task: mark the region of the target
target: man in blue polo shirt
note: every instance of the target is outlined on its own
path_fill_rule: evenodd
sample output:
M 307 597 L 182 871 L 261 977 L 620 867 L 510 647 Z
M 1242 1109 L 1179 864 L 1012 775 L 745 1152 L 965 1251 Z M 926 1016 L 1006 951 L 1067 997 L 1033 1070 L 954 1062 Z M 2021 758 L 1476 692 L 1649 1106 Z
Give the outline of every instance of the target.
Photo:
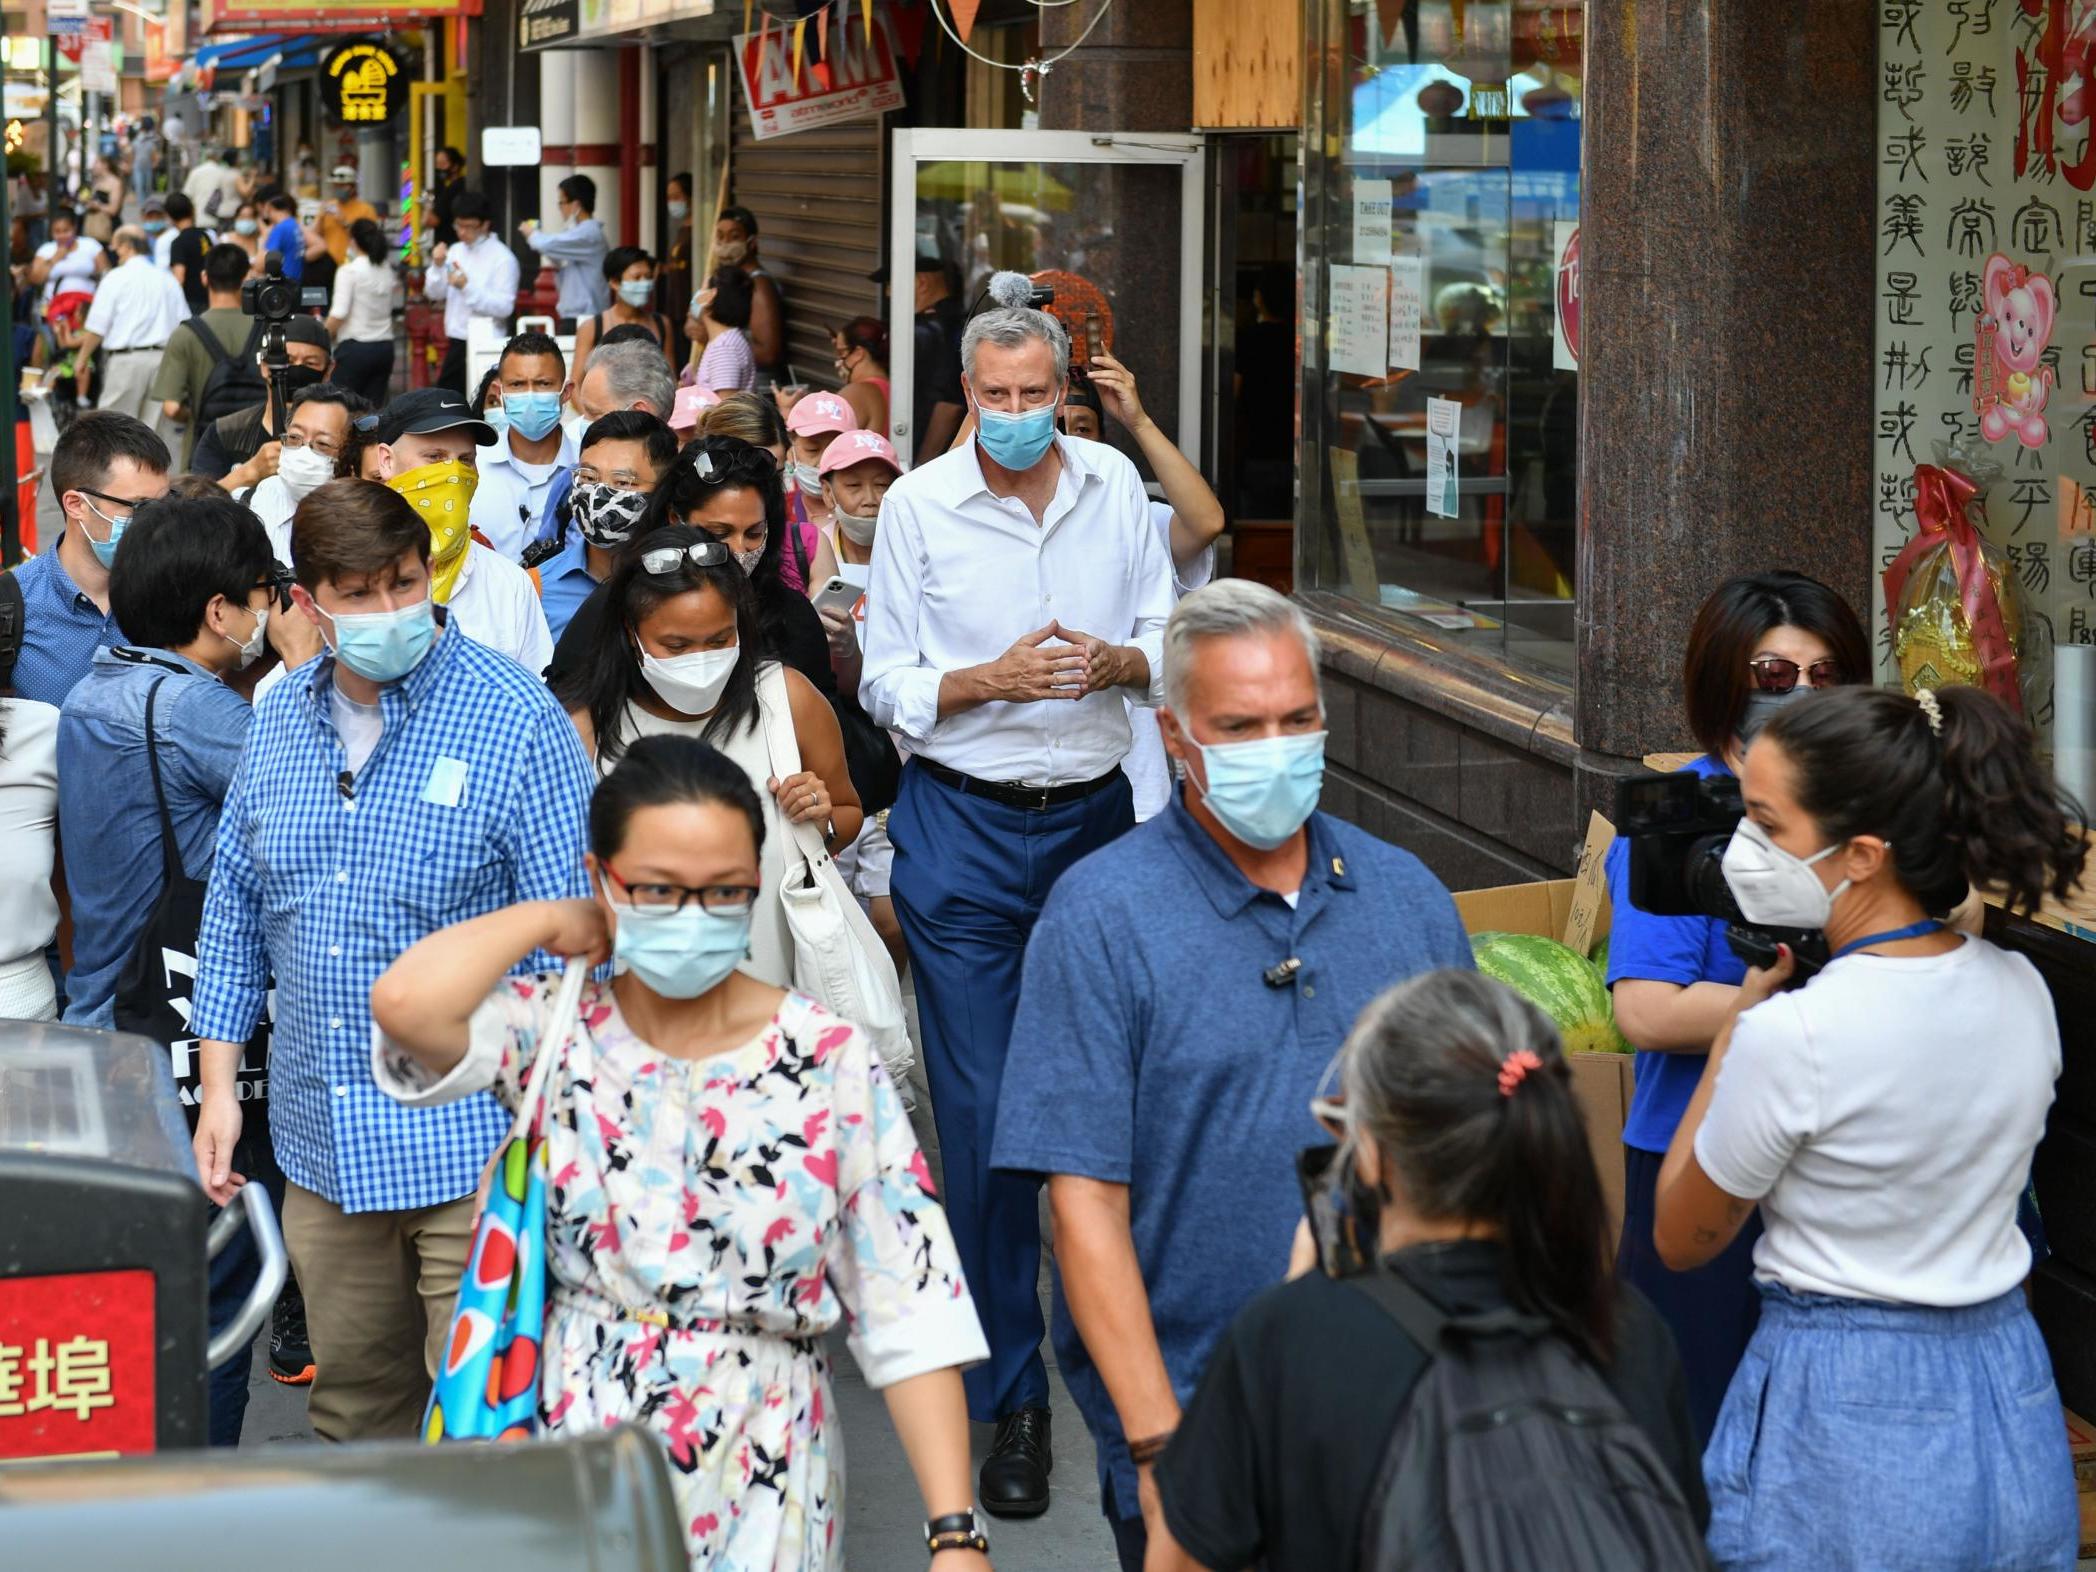
M 676 438 L 664 421 L 644 410 L 617 410 L 590 424 L 581 439 L 566 523 L 530 557 L 540 574 L 542 604 L 552 636 L 558 640 L 577 611 L 610 572 L 616 550 L 641 533 L 648 500 L 677 454 Z
M 1470 947 L 1449 893 L 1413 856 L 1314 810 L 1321 786 L 1325 731 L 1314 635 L 1299 608 L 1253 581 L 1224 579 L 1182 599 L 1165 629 L 1164 745 L 1185 768 L 1185 787 L 1166 812 L 1077 863 L 1055 886 L 1031 938 L 998 1111 L 992 1167 L 1048 1176 L 1058 1269 L 1053 1334 L 1062 1372 L 1096 1442 L 1105 1507 L 1124 1569 L 1141 1569 L 1156 1497 L 1147 1463 L 1171 1433 L 1216 1341 L 1251 1294 L 1283 1276 L 1301 1211 L 1294 1156 L 1322 1139 L 1307 1105 L 1359 1011 L 1382 990 L 1424 970 L 1472 965 Z
M 24 603 L 22 646 L 13 677 L 17 696 L 57 707 L 89 670 L 97 650 L 124 641 L 110 610 L 109 579 L 118 543 L 139 505 L 166 495 L 171 456 L 164 442 L 145 423 L 119 412 L 96 412 L 80 414 L 57 441 L 50 464 L 51 480 L 65 523 L 56 546 L 13 569 Z

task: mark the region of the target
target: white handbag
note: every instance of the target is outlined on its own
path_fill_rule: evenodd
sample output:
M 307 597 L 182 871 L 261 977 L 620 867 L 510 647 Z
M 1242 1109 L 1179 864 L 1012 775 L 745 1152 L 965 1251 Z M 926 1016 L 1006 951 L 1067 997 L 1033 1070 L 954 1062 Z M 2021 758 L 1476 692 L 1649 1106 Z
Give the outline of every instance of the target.
M 900 1092 L 914 1055 L 905 1021 L 899 980 L 888 950 L 834 864 L 818 827 L 809 823 L 787 823 L 781 813 L 781 825 L 791 837 L 779 895 L 792 938 L 794 986 L 836 1015 L 865 1031 Z M 760 715 L 772 776 L 781 781 L 803 770 L 781 669 L 774 665 L 760 681 Z

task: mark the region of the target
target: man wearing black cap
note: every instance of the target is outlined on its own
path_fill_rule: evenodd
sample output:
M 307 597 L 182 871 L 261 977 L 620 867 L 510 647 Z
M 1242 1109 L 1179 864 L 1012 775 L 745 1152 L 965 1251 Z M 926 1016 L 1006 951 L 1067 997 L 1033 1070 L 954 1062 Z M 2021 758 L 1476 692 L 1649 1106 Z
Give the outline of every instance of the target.
M 920 465 L 948 450 L 965 414 L 959 346 L 966 319 L 965 309 L 952 291 L 947 264 L 935 254 L 918 253 L 915 266 L 914 370 L 910 442 Z
M 446 388 L 424 388 L 400 395 L 377 418 L 376 477 L 410 502 L 431 530 L 430 574 L 432 599 L 443 609 L 447 625 L 518 662 L 534 675 L 543 673 L 552 659 L 552 642 L 532 576 L 471 532 L 469 512 L 478 483 L 478 450 L 497 443 L 495 429 L 473 413 L 462 396 Z
M 239 409 L 206 424 L 199 434 L 188 468 L 216 480 L 237 497 L 277 471 L 278 447 L 274 439 L 272 401 L 266 396 L 260 403 Z M 332 362 L 332 344 L 323 322 L 312 316 L 297 316 L 285 325 L 288 366 L 283 374 L 286 408 L 297 393 L 326 379 Z M 261 373 L 265 386 L 273 375 L 265 362 Z

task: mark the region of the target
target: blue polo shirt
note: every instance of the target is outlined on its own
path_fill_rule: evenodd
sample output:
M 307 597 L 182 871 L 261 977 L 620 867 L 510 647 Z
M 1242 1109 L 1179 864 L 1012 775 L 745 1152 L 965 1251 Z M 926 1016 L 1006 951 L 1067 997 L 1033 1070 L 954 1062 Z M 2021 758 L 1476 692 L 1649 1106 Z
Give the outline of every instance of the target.
M 302 281 L 305 259 L 303 230 L 295 217 L 287 217 L 279 219 L 269 230 L 265 243 L 265 251 L 276 251 L 281 259 L 283 277 L 293 281 Z
M 599 581 L 588 572 L 585 540 L 577 527 L 571 530 L 561 552 L 539 564 L 541 602 L 551 636 L 557 642 L 580 606 L 598 586 Z
M 1250 883 L 1176 796 L 1168 810 L 1079 862 L 1056 883 L 1030 940 L 997 1114 L 993 1167 L 1039 1174 L 1069 1174 L 1129 1186 L 1132 1233 L 1165 1366 L 1181 1402 L 1189 1399 L 1213 1347 L 1250 1296 L 1283 1276 L 1302 1207 L 1294 1163 L 1300 1150 L 1329 1140 L 1306 1106 L 1360 1011 L 1382 990 L 1425 970 L 1472 966 L 1471 948 L 1449 893 L 1413 856 L 1323 813 L 1309 819 L 1309 864 L 1296 907 Z M 1137 1515 L 1136 1478 L 1113 1404 L 1071 1321 L 1057 1277 L 1052 1333 L 1063 1376 L 1097 1443 L 1103 1493 L 1113 1516 Z M 1303 962 L 1292 986 L 1269 988 L 1262 974 L 1290 956 Z
M 58 542 L 46 552 L 27 560 L 13 570 L 24 599 L 23 643 L 14 672 L 14 689 L 21 697 L 58 707 L 88 671 L 98 649 L 122 643 L 122 636 L 112 615 L 103 612 L 72 580 L 58 558 Z
M 1612 986 L 1625 979 L 1662 981 L 1686 986 L 1701 981 L 1737 985 L 1745 980 L 1745 966 L 1726 944 L 1724 923 L 1707 917 L 1659 917 L 1632 905 L 1629 894 L 1629 841 L 1618 838 L 1604 860 L 1612 906 L 1607 982 Z M 1707 1055 L 1698 1052 L 1646 1052 L 1636 1054 L 1634 1097 L 1623 1135 L 1624 1144 L 1647 1153 L 1664 1154 L 1703 1074 Z M 1706 756 L 1686 765 L 1685 772 L 1705 777 L 1730 773 L 1721 762 Z

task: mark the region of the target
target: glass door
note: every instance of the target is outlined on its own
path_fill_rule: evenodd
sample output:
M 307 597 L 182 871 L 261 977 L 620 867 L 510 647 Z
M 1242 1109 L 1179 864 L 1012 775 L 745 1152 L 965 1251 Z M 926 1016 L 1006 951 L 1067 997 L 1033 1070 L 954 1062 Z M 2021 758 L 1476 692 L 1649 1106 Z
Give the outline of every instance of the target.
M 963 310 L 975 307 L 993 271 L 1013 269 L 1056 291 L 1051 309 L 1072 332 L 1076 355 L 1082 357 L 1087 321 L 1096 315 L 1104 346 L 1134 373 L 1145 409 L 1190 460 L 1200 462 L 1204 144 L 1199 137 L 1175 134 L 919 129 L 894 131 L 890 244 L 891 437 L 899 453 L 912 454 L 926 411 L 917 407 L 914 299 L 910 287 L 919 256 L 938 257 Z M 1141 464 L 1135 445 L 1109 420 L 1104 435 Z

